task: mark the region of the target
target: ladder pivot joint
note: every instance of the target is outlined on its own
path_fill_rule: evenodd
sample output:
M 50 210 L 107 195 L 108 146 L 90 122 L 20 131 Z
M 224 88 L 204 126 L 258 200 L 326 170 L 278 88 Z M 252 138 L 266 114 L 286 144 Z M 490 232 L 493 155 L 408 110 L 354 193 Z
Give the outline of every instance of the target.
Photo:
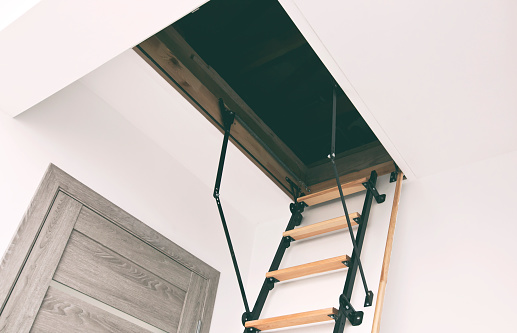
M 306 207 L 305 203 L 301 202 L 297 202 L 295 203 L 291 203 L 290 206 L 290 210 L 292 214 L 296 213 L 294 212 L 301 213 L 303 212 L 305 207 Z
M 251 320 L 251 313 L 246 311 L 242 314 L 241 320 L 243 325 L 245 325 L 246 322 L 250 320 Z
M 283 236 L 283 241 L 287 249 L 288 248 L 289 248 L 291 242 L 295 241 L 295 239 L 290 236 L 285 236 L 284 238 Z
M 220 98 L 219 101 L 219 106 L 221 111 L 223 123 L 225 130 L 229 130 L 234 121 L 235 117 L 235 113 L 232 111 L 226 108 L 222 98 Z
M 363 311 L 356 311 L 353 307 L 352 305 L 344 294 L 341 294 L 340 298 L 341 312 L 340 314 L 345 316 L 350 322 L 353 326 L 357 326 L 361 324 L 363 319 L 364 313 Z
M 268 286 L 269 290 L 275 289 L 274 288 L 276 283 L 281 281 L 279 281 L 279 280 L 273 277 L 269 277 L 271 278 L 267 278 Z

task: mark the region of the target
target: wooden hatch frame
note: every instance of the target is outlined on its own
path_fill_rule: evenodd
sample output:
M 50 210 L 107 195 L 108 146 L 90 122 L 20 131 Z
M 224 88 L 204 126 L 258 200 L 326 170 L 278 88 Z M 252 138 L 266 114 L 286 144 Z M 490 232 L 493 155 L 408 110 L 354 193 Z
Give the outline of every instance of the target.
M 337 186 L 330 164 L 326 161 L 305 165 L 293 152 L 257 115 L 215 70 L 208 65 L 204 61 L 175 29 L 171 26 L 134 47 L 134 50 L 172 86 L 190 102 L 202 115 L 222 132 L 224 132 L 223 123 L 218 103 L 219 98 L 223 99 L 228 108 L 236 113 L 237 117 L 233 124 L 230 139 L 238 148 L 245 155 L 283 191 L 288 195 L 292 196 L 290 185 L 286 178 L 295 182 L 305 194 L 319 192 Z M 374 169 L 379 176 L 395 171 L 394 162 L 381 144 L 377 141 L 338 155 L 336 159 L 341 183 L 344 184 L 367 177 Z

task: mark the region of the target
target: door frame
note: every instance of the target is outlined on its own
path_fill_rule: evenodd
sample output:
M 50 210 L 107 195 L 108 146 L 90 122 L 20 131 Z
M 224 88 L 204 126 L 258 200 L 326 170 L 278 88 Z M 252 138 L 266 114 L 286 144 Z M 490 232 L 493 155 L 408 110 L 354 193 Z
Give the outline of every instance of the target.
M 11 242 L 0 263 L 0 313 L 0 317 L 17 283 L 19 278 L 26 266 L 29 256 L 38 255 L 39 248 L 35 247 L 53 203 L 60 191 L 64 193 L 152 247 L 206 279 L 208 283 L 208 287 L 202 319 L 203 324 L 199 333 L 208 333 L 212 316 L 220 273 L 216 270 L 131 215 L 98 194 L 54 165 L 50 164 Z M 33 281 L 29 283 L 38 283 L 38 281 Z M 44 294 L 41 298 L 42 302 Z

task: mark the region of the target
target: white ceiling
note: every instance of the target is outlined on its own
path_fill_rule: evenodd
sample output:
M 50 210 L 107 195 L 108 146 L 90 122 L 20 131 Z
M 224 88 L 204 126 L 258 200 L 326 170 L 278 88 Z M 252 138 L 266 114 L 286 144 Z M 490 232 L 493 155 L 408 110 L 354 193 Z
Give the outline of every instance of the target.
M 517 149 L 517 2 L 511 0 L 503 1 L 442 0 L 426 1 L 403 0 L 385 1 L 301 0 L 281 0 L 282 4 L 311 43 L 324 62 L 393 157 L 406 173 L 420 177 L 457 167 Z
M 2 23 L 17 19 L 0 32 L 0 44 L 2 48 L 0 55 L 0 110 L 14 116 L 24 111 L 157 32 L 203 4 L 207 0 L 149 0 L 145 1 L 131 0 L 75 0 L 71 1 L 59 0 L 42 0 L 34 6 L 36 0 L 25 0 L 16 6 L 10 0 L 0 8 L 10 10 L 1 14 Z
M 517 1 L 420 1 L 398 0 L 391 1 L 295 0 L 279 0 L 389 152 L 410 178 L 425 176 L 517 149 L 517 23 Z M 0 33 L 0 43 L 7 52 L 0 53 L 0 110 L 16 115 L 113 58 L 195 8 L 205 0 L 173 1 L 73 1 L 43 0 Z M 148 134 L 161 126 L 160 119 L 137 113 L 145 110 L 139 109 L 128 113 Z M 84 81 L 100 95 L 111 91 L 93 76 Z M 170 137 L 159 137 L 155 132 L 156 140 L 165 146 Z M 153 108 L 168 108 L 153 104 Z M 111 100 L 111 105 L 122 102 Z
M 0 31 L 9 25 L 38 3 L 41 1 L 39 0 L 2 0 L 0 3 Z

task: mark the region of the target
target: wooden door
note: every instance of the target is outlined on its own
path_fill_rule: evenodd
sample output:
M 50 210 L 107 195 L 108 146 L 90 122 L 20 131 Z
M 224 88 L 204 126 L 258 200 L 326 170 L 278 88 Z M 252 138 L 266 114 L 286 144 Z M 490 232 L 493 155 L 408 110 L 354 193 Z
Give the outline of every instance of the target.
M 0 332 L 26 333 L 117 332 L 153 332 L 208 333 L 219 275 L 218 272 L 75 180 L 56 167 L 51 165 L 0 266 Z

